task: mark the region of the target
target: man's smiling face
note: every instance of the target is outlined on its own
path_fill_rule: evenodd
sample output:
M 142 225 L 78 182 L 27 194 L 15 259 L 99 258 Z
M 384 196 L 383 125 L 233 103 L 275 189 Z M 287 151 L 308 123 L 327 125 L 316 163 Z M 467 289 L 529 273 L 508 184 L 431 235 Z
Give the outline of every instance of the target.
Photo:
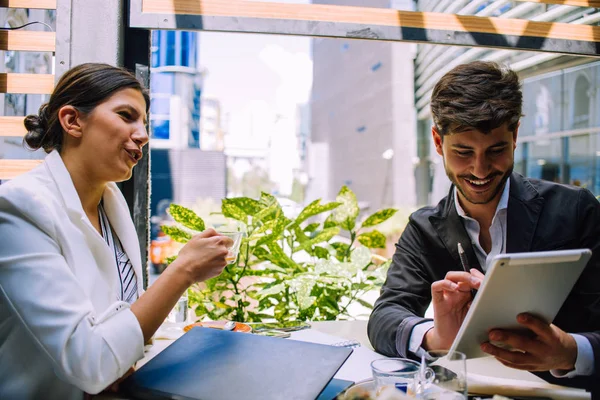
M 499 198 L 506 182 L 513 170 L 518 126 L 513 133 L 508 128 L 506 123 L 486 134 L 474 129 L 469 129 L 440 136 L 435 127 L 432 132 L 436 151 L 443 157 L 446 174 L 458 190 L 461 202 L 465 207 L 469 204 L 487 204 Z

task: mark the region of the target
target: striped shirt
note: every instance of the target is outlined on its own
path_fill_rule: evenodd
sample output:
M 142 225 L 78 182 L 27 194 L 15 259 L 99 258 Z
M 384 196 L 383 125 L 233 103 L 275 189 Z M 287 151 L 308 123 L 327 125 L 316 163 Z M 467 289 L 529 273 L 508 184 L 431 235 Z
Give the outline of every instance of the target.
M 103 207 L 102 202 L 98 207 L 102 235 L 110 249 L 114 252 L 116 266 L 118 273 L 118 280 L 117 285 L 120 289 L 117 300 L 125 301 L 131 304 L 138 298 L 138 291 L 136 275 L 130 260 L 123 248 L 118 236 L 112 231 L 111 226 Z

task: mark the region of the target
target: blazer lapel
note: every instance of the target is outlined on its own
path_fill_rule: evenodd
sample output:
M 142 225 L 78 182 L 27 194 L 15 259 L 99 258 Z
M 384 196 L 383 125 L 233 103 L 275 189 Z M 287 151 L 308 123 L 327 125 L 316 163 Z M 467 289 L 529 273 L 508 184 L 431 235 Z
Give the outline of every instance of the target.
M 82 207 L 81 201 L 74 186 L 72 179 L 59 153 L 55 150 L 46 157 L 44 164 L 57 186 L 57 195 L 61 198 L 70 222 L 82 233 L 86 246 L 80 246 L 77 250 L 80 257 L 87 257 L 88 253 L 90 258 L 95 260 L 97 264 L 102 277 L 106 280 L 107 287 L 114 287 L 109 283 L 117 281 L 118 277 L 113 254 L 102 237 L 93 226 L 89 220 Z M 106 294 L 96 299 L 94 305 L 101 305 L 100 309 L 111 304 L 105 302 Z M 116 293 L 107 295 L 112 299 L 116 299 Z
M 434 216 L 430 217 L 430 222 L 438 234 L 440 238 L 456 263 L 456 270 L 463 270 L 458 251 L 458 242 L 463 246 L 468 263 L 468 268 L 475 268 L 483 272 L 476 256 L 470 239 L 467 233 L 461 218 L 459 216 L 454 203 L 454 186 L 452 186 L 448 195 L 445 208 L 441 216 Z
M 510 253 L 527 252 L 531 250 L 532 242 L 539 218 L 545 201 L 527 179 L 523 178 L 520 174 L 514 173 L 511 176 L 510 193 L 507 212 L 507 237 L 506 252 Z
M 122 246 L 130 260 L 136 274 L 138 285 L 138 292 L 141 293 L 143 288 L 143 280 L 141 256 L 137 233 L 132 221 L 127 204 L 115 183 L 109 183 L 103 195 L 103 202 L 105 211 L 110 222 L 111 226 L 121 242 Z

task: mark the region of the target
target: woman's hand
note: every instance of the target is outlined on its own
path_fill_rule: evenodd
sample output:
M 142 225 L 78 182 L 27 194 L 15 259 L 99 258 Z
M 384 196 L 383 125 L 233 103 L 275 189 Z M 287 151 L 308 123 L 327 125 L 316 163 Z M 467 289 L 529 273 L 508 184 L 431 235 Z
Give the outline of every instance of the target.
M 191 283 L 204 281 L 219 275 L 227 263 L 225 259 L 229 250 L 233 243 L 229 237 L 220 235 L 213 229 L 208 229 L 192 237 L 180 251 L 178 257 L 169 268 L 173 267 L 185 273 L 189 276 Z

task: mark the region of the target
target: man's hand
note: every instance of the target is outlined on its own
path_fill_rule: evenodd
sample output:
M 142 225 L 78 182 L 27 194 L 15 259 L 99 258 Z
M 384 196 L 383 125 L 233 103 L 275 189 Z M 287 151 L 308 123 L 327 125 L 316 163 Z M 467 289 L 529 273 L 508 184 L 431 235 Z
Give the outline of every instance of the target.
M 577 344 L 574 338 L 554 325 L 545 322 L 529 314 L 521 314 L 516 318 L 519 323 L 533 332 L 535 336 L 530 338 L 526 335 L 504 330 L 496 329 L 490 331 L 489 336 L 490 341 L 506 344 L 519 351 L 513 351 L 502 349 L 488 342 L 481 345 L 483 351 L 494 356 L 503 364 L 512 368 L 531 371 L 546 371 L 553 370 L 570 371 L 574 369 L 577 356 Z
M 422 343 L 422 347 L 427 350 L 440 350 L 449 349 L 467 313 L 472 301 L 471 289 L 478 289 L 484 277 L 482 273 L 475 269 L 471 269 L 471 273 L 464 272 L 452 271 L 447 273 L 444 280 L 434 282 L 431 287 L 433 309 L 434 311 L 434 328 L 428 331 Z

